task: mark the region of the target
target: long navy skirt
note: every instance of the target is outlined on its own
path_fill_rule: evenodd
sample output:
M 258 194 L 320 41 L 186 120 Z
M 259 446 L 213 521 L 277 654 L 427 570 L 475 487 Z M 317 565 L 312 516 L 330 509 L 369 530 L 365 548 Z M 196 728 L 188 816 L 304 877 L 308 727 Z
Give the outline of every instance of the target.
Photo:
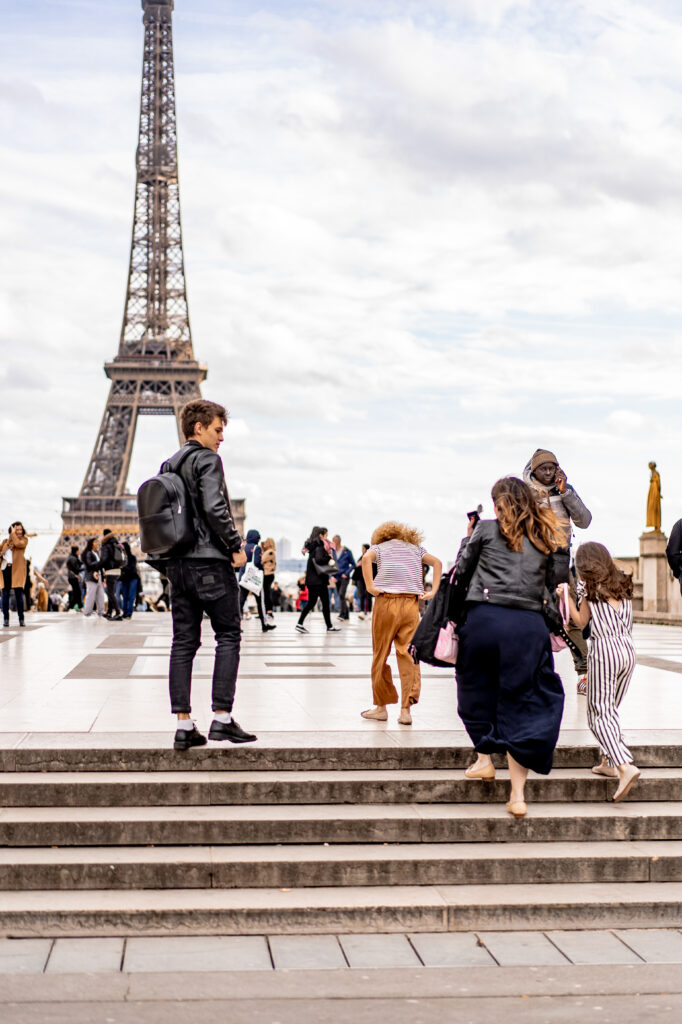
M 541 774 L 550 773 L 563 712 L 564 694 L 562 683 L 554 668 L 549 632 L 541 613 L 491 604 L 472 604 L 459 634 L 460 640 L 456 670 L 458 694 L 458 712 L 478 753 L 508 752 L 523 766 Z

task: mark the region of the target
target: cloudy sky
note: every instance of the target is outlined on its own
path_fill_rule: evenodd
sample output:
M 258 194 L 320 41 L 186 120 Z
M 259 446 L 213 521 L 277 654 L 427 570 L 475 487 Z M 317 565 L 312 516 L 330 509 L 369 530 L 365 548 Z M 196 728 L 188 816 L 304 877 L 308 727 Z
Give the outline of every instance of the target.
M 210 366 L 204 394 L 227 404 L 233 417 L 222 452 L 231 493 L 247 497 L 248 525 L 297 543 L 320 521 L 356 549 L 382 518 L 403 518 L 423 528 L 428 548 L 447 560 L 457 550 L 465 511 L 487 498 L 494 479 L 520 470 L 536 446 L 552 448 L 595 517 L 589 535 L 621 554 L 635 553 L 644 522 L 650 458 L 662 473 L 664 530 L 682 515 L 679 437 L 682 393 L 682 25 L 673 0 L 263 0 L 176 0 L 174 22 L 182 210 L 188 293 L 196 357 Z M 132 214 L 142 40 L 140 0 L 4 0 L 0 36 L 0 514 L 43 532 L 58 527 L 61 496 L 78 494 L 109 389 L 101 365 L 116 353 L 122 315 Z M 141 418 L 129 485 L 134 489 L 175 446 L 171 419 Z

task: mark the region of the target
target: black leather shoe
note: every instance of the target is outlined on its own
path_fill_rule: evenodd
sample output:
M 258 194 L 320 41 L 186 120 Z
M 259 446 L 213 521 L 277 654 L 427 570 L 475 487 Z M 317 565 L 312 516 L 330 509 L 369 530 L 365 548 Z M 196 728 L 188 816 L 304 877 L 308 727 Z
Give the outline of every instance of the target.
M 262 627 L 262 632 L 265 632 L 264 633 L 268 631 L 274 630 L 277 628 L 276 624 L 267 623 L 267 624 Z
M 226 724 L 214 720 L 211 725 L 209 731 L 208 738 L 212 740 L 228 740 L 234 743 L 243 743 L 257 741 L 257 736 L 244 731 L 233 718 L 232 723 Z
M 204 746 L 207 742 L 206 737 L 199 732 L 193 724 L 192 729 L 186 729 L 178 728 L 176 731 L 173 745 L 175 750 L 185 750 L 195 746 Z

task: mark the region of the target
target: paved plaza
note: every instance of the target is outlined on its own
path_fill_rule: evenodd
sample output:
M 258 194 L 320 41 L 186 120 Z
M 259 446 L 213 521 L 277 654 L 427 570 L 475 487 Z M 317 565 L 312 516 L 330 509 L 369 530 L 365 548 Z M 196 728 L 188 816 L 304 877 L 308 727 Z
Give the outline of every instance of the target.
M 0 630 L 0 741 L 5 747 L 30 743 L 29 734 L 86 734 L 105 743 L 107 734 L 116 734 L 119 742 L 136 742 L 135 734 L 156 734 L 155 743 L 171 742 L 176 720 L 169 713 L 167 675 L 172 623 L 168 614 L 138 613 L 131 621 L 113 622 L 70 614 L 29 614 L 26 629 Z M 467 741 L 457 712 L 454 671 L 422 666 L 422 698 L 414 710 L 412 727 L 397 725 L 398 708 L 390 709 L 388 723 L 361 720 L 360 712 L 372 704 L 369 672 L 371 660 L 371 625 L 354 617 L 340 632 L 327 634 L 320 614 L 311 615 L 309 635 L 295 633 L 295 614 L 280 614 L 276 631 L 263 635 L 257 620 L 245 623 L 235 714 L 242 725 L 258 734 L 260 742 L 271 743 L 284 732 L 288 743 L 309 746 L 323 734 L 343 732 L 347 742 L 379 733 L 389 745 L 429 741 L 428 733 L 458 733 L 457 742 Z M 682 627 L 636 625 L 634 633 L 638 656 L 638 668 L 620 715 L 630 741 L 636 742 L 650 730 L 667 732 L 682 727 Z M 567 694 L 560 742 L 591 742 L 586 728 L 585 699 L 577 695 L 572 659 L 566 650 L 555 657 Z M 214 643 L 209 624 L 204 622 L 203 644 L 196 661 L 193 679 L 193 713 L 200 728 L 207 729 L 211 721 L 210 698 Z
M 601 782 L 569 752 L 593 745 L 568 652 L 555 658 L 567 692 L 554 795 L 533 804 L 522 843 L 513 841 L 502 804 L 466 804 L 487 791 L 458 779 L 468 754 L 455 773 L 439 762 L 420 767 L 420 753 L 469 745 L 456 711 L 454 672 L 426 667 L 413 727 L 399 726 L 395 707 L 386 723 L 363 721 L 359 712 L 370 705 L 371 625 L 355 619 L 340 632 L 327 635 L 320 615 L 311 615 L 309 635 L 294 632 L 295 615 L 279 615 L 277 630 L 263 636 L 257 621 L 246 621 L 235 716 L 260 739 L 246 748 L 210 743 L 204 770 L 180 772 L 171 747 L 175 721 L 168 709 L 169 615 L 148 613 L 118 624 L 66 614 L 29 615 L 27 628 L 0 632 L 0 754 L 5 759 L 8 803 L 0 813 L 0 829 L 9 829 L 14 849 L 0 850 L 0 871 L 47 872 L 86 866 L 95 873 L 144 871 L 163 880 L 167 892 L 89 885 L 70 893 L 67 883 L 12 885 L 0 897 L 3 913 L 76 901 L 81 916 L 109 901 L 113 919 L 154 899 L 177 905 L 177 921 L 216 908 L 234 909 L 247 890 L 234 888 L 236 870 L 263 871 L 273 864 L 305 878 L 305 871 L 366 870 L 373 860 L 395 873 L 387 899 L 423 914 L 461 912 L 465 899 L 499 918 L 501 892 L 519 907 L 541 889 L 546 923 L 521 931 L 507 925 L 443 931 L 394 926 L 288 934 L 254 925 L 250 934 L 202 934 L 202 922 L 182 934 L 95 933 L 83 938 L 55 927 L 34 937 L 8 930 L 0 940 L 0 998 L 11 1022 L 184 1021 L 189 999 L 205 1021 L 370 1021 L 381 1011 L 397 1021 L 430 1023 L 456 1015 L 463 1020 L 570 1021 L 583 1012 L 605 1021 L 675 1021 L 682 1012 L 682 932 L 676 926 L 656 927 L 656 900 L 669 903 L 682 841 L 609 843 L 609 832 L 646 814 L 662 822 L 679 808 L 669 802 L 678 761 L 651 761 L 643 772 L 641 803 L 620 805 L 617 818 L 605 804 L 584 802 L 578 815 L 569 797 L 590 802 Z M 628 741 L 642 751 L 655 744 L 674 752 L 682 736 L 682 628 L 636 625 L 638 666 L 622 715 Z M 613 902 L 613 880 L 622 878 L 620 924 L 576 931 L 566 914 L 550 926 L 553 904 L 563 904 L 588 855 L 577 841 L 558 842 L 550 830 L 575 819 L 592 830 L 589 856 L 611 866 L 583 887 L 593 902 Z M 356 798 L 359 786 L 388 786 L 389 771 L 372 770 L 371 751 L 386 757 L 392 750 L 415 755 L 400 775 L 413 794 L 371 810 L 389 831 L 374 847 L 321 841 L 331 823 L 360 824 L 365 811 Z M 460 858 L 459 872 L 491 871 L 517 860 L 553 871 L 554 885 L 405 885 L 400 872 L 425 867 L 437 848 L 437 864 Z M 297 913 L 302 892 L 307 906 L 346 915 L 359 894 L 371 901 L 371 888 L 314 888 L 249 889 L 262 907 Z M 502 830 L 493 855 L 480 843 L 426 841 L 420 830 L 439 815 Z M 209 727 L 213 637 L 206 627 L 194 677 L 193 707 L 200 729 Z M 217 845 L 185 847 L 154 839 L 154 829 L 182 818 L 220 829 Z M 362 766 L 337 764 L 344 772 L 306 768 L 307 752 L 357 750 Z M 38 778 L 51 788 L 55 803 L 23 807 L 9 792 Z M 111 831 L 113 846 L 69 846 L 68 830 L 94 825 Z M 62 750 L 81 771 L 68 776 L 68 763 L 30 767 L 31 757 Z M 277 827 L 311 827 L 320 822 L 319 838 L 277 840 Z M 323 807 L 331 792 L 330 776 L 347 787 L 345 802 Z M 126 771 L 105 772 L 109 751 L 132 758 Z M 258 846 L 247 830 L 273 824 L 272 845 Z M 65 845 L 49 847 L 37 833 L 62 828 Z M 300 794 L 304 785 L 320 786 L 319 806 L 311 808 Z M 107 790 L 111 798 L 92 808 L 83 793 Z M 266 794 L 275 784 L 290 794 L 278 808 Z M 653 910 L 643 917 L 640 892 L 646 878 Z M 121 839 L 132 826 L 152 829 L 148 838 Z M 241 847 L 225 837 L 230 826 L 245 830 Z M 70 786 L 83 790 L 61 807 L 57 802 Z M 254 749 L 263 759 L 260 772 L 247 770 Z M 433 795 L 449 781 L 459 795 Z M 96 762 L 77 765 L 79 750 Z M 278 774 L 278 751 L 290 760 Z M 127 786 L 130 799 L 111 793 Z M 237 771 L 215 770 L 224 761 Z

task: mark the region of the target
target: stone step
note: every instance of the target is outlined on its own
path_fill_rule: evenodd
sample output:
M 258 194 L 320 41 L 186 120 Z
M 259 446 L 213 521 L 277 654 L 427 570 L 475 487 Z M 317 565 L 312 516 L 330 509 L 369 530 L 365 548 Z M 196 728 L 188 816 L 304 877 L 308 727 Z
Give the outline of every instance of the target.
M 214 771 L 317 771 L 398 769 L 411 770 L 445 770 L 466 768 L 472 761 L 471 744 L 462 741 L 462 733 L 453 734 L 452 742 L 448 741 L 448 733 L 438 733 L 438 742 L 430 744 L 421 734 L 399 734 L 396 739 L 389 732 L 377 732 L 369 736 L 346 733 L 316 734 L 313 746 L 292 745 L 290 739 L 237 746 L 214 745 L 178 752 L 158 744 L 132 747 L 96 745 L 91 734 L 69 734 L 70 746 L 41 747 L 23 746 L 0 750 L 0 772 L 40 772 L 101 771 L 143 772 Z M 682 768 L 682 746 L 675 743 L 630 744 L 635 762 L 641 767 Z M 554 764 L 556 768 L 589 768 L 596 762 L 595 744 L 559 746 L 555 753 Z M 502 766 L 502 759 L 496 758 L 497 765 Z M 143 736 L 137 742 L 144 744 Z
M 485 885 L 400 886 L 284 889 L 207 889 L 42 891 L 0 893 L 0 934 L 22 937 L 41 935 L 112 935 L 258 934 L 394 932 L 499 931 L 549 929 L 658 928 L 682 924 L 682 882 L 610 882 L 581 884 Z
M 543 884 L 561 882 L 568 876 L 576 884 L 602 882 L 682 882 L 682 842 L 678 841 L 636 842 L 470 844 L 466 843 L 425 843 L 348 845 L 156 847 L 75 847 L 58 849 L 26 848 L 0 850 L 0 890 L 153 889 L 194 888 L 204 889 L 440 885 L 507 884 Z
M 530 806 L 528 817 L 517 821 L 506 812 L 504 804 L 412 804 L 231 806 L 103 807 L 6 808 L 0 812 L 0 846 L 207 845 L 331 843 L 462 842 L 527 842 L 682 839 L 682 802 L 625 802 L 615 805 L 599 802 L 576 805 L 568 803 L 539 803 Z
M 339 771 L 145 772 L 14 772 L 0 776 L 0 805 L 8 807 L 88 807 L 202 805 L 433 803 L 481 803 L 498 804 L 506 800 L 509 787 L 509 772 L 499 771 L 496 781 L 488 783 L 466 779 L 462 770 L 394 770 Z M 586 802 L 611 801 L 617 781 L 596 776 L 587 769 L 557 769 L 549 777 L 530 776 L 526 791 L 529 802 Z M 682 768 L 644 768 L 634 794 L 638 801 L 674 801 L 682 790 Z

